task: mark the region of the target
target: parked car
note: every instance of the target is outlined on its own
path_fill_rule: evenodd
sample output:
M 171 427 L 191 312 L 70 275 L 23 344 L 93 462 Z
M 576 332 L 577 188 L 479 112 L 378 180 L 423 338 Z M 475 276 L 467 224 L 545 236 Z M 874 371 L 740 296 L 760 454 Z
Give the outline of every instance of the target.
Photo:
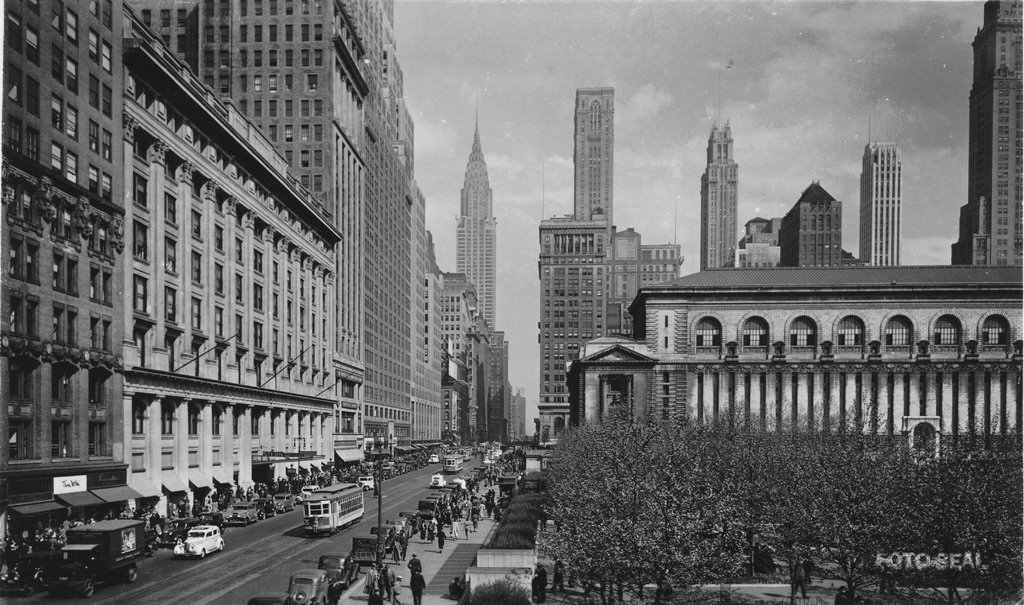
M 295 498 L 291 493 L 283 492 L 274 495 L 274 501 L 275 507 L 278 513 L 289 512 L 295 510 Z
M 164 524 L 163 531 L 156 539 L 156 546 L 159 548 L 173 548 L 178 541 L 184 541 L 187 534 L 190 529 L 199 523 L 198 519 L 192 518 L 171 519 Z
M 447 485 L 447 481 L 443 474 L 438 473 L 432 475 L 430 479 L 429 488 L 445 488 Z
M 357 480 L 357 484 L 361 486 L 364 492 L 366 491 L 374 489 L 375 483 L 374 477 L 370 475 L 365 475 L 363 476 L 359 476 Z
M 328 553 L 319 557 L 318 565 L 318 569 L 324 570 L 330 583 L 342 582 L 342 588 L 346 588 L 350 585 L 358 578 L 359 570 L 359 564 L 355 561 L 342 554 Z
M 290 594 L 285 592 L 267 592 L 258 594 L 252 597 L 247 601 L 247 605 L 290 605 Z
M 427 462 L 431 464 L 434 463 L 439 463 L 441 462 L 440 457 L 436 454 L 431 454 L 428 459 Z
M 292 573 L 290 577 L 288 591 L 292 605 L 325 605 L 327 601 L 328 579 L 325 571 L 318 569 L 301 569 Z
M 232 504 L 225 520 L 226 524 L 231 525 L 247 525 L 259 521 L 258 512 L 258 507 L 255 501 L 240 501 Z
M 190 529 L 184 542 L 176 545 L 173 552 L 174 557 L 197 557 L 201 559 L 210 553 L 223 550 L 225 545 L 220 528 L 214 525 L 199 525 Z
M 269 498 L 257 498 L 252 501 L 257 504 L 257 511 L 258 519 L 262 520 L 271 517 L 276 516 L 277 513 L 275 503 L 273 499 L 268 497 Z
M 204 512 L 199 515 L 199 523 L 205 525 L 214 525 L 221 529 L 222 534 L 225 527 L 225 517 L 224 513 L 217 511 L 212 511 L 210 512 Z

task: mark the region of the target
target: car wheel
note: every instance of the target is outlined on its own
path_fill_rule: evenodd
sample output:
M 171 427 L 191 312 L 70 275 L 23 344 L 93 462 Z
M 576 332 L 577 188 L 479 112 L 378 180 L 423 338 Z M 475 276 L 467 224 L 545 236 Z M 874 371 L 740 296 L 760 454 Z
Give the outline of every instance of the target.
M 134 565 L 130 565 L 126 570 L 125 575 L 125 579 L 127 583 L 133 583 L 137 580 L 138 576 L 137 567 Z
M 199 558 L 201 559 L 205 559 L 206 555 L 206 550 L 204 549 L 203 548 L 200 552 Z
M 94 593 L 95 588 L 94 584 L 92 580 L 86 580 L 83 585 L 81 589 L 81 593 L 82 597 L 87 598 L 91 597 Z
M 27 597 L 31 597 L 34 592 L 34 587 L 30 583 L 23 588 L 21 597 L 22 596 Z

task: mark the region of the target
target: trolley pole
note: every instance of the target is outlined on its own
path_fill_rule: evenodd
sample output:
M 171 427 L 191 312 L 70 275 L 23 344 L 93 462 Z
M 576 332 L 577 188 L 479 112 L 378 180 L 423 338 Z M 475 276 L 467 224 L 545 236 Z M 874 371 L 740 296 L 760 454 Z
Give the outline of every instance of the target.
M 384 449 L 387 445 L 387 441 L 379 438 L 375 437 L 373 443 L 377 458 L 376 463 L 376 473 L 374 490 L 377 496 L 377 540 L 375 556 L 376 565 L 379 567 L 383 561 L 383 537 L 381 529 L 382 527 L 382 492 L 383 470 L 383 457 Z

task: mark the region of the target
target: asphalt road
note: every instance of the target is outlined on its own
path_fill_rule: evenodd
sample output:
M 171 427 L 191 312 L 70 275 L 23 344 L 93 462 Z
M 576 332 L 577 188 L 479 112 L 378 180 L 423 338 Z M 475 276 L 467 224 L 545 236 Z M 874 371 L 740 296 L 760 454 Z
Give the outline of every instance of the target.
M 138 580 L 132 584 L 112 584 L 99 587 L 93 597 L 81 602 L 93 605 L 131 604 L 135 605 L 206 604 L 245 604 L 249 598 L 261 592 L 286 591 L 290 574 L 297 569 L 316 567 L 320 555 L 330 553 L 347 554 L 351 549 L 351 538 L 358 536 L 370 536 L 370 528 L 377 524 L 377 500 L 370 491 L 364 493 L 365 515 L 358 523 L 330 537 L 308 538 L 303 535 L 301 506 L 292 512 L 282 514 L 246 527 L 228 527 L 225 533 L 226 550 L 208 556 L 203 560 L 174 560 L 170 550 L 161 550 L 153 557 L 142 561 L 138 568 Z M 383 485 L 383 520 L 397 518 L 400 512 L 415 510 L 419 500 L 431 492 L 428 487 L 430 475 L 441 470 L 441 464 L 432 464 L 422 469 L 387 480 Z M 81 600 L 77 597 L 42 594 L 27 598 L 10 600 L 19 603 L 28 603 Z

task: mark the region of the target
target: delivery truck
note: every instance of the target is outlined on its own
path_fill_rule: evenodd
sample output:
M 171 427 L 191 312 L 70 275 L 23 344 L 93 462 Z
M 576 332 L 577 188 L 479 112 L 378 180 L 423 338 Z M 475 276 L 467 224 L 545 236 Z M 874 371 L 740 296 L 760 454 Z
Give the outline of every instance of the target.
M 137 561 L 144 556 L 146 535 L 144 520 L 108 520 L 86 525 L 69 528 L 67 532 L 67 543 L 58 552 L 56 564 L 51 569 L 46 583 L 50 592 L 74 591 L 85 597 L 90 597 L 98 584 L 121 581 L 131 583 L 137 580 Z

